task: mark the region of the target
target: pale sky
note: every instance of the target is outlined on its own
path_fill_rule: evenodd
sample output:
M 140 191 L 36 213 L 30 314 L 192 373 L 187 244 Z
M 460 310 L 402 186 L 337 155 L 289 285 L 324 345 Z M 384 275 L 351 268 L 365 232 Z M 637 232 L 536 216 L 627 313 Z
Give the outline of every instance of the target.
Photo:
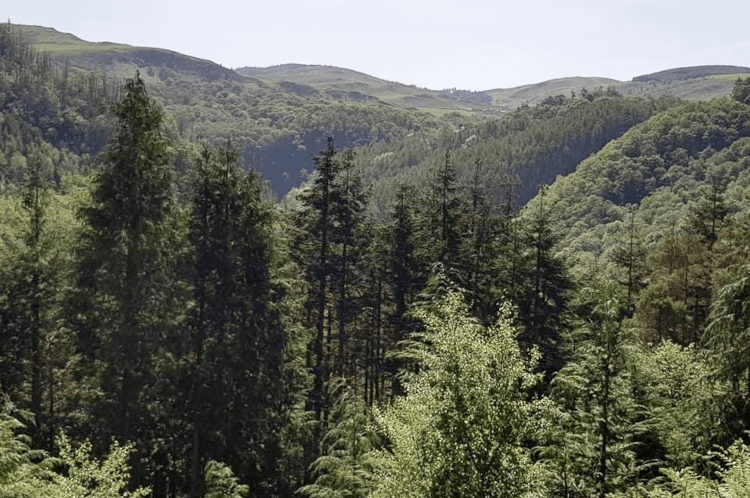
M 5 4 L 6 17 L 14 23 L 51 27 L 89 41 L 107 41 L 168 49 L 210 60 L 232 68 L 247 66 L 263 67 L 287 63 L 322 64 L 357 70 L 380 78 L 432 89 L 454 88 L 473 90 L 506 88 L 569 76 L 596 76 L 627 80 L 639 75 L 677 67 L 716 64 L 750 66 L 750 1 L 636 0 L 526 0 L 522 1 L 438 0 L 234 0 L 212 1 L 174 0 L 16 0 Z

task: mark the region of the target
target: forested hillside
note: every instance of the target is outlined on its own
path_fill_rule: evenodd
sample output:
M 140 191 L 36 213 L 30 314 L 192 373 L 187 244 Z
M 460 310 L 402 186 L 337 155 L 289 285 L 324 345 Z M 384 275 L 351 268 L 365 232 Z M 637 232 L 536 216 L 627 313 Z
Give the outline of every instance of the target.
M 121 79 L 74 67 L 35 50 L 9 24 L 0 28 L 0 374 L 0 497 L 393 497 L 643 497 L 744 496 L 750 488 L 750 349 L 747 336 L 750 296 L 750 78 L 736 79 L 731 94 L 708 101 L 623 96 L 614 89 L 589 90 L 544 99 L 503 116 L 434 113 L 305 93 L 306 88 L 268 89 L 254 81 L 165 73 L 149 75 L 149 63 Z M 312 163 L 307 180 L 279 203 L 251 159 L 290 138 Z
M 373 185 L 373 197 L 382 212 L 391 200 L 394 187 L 399 184 L 424 185 L 433 170 L 441 163 L 444 150 L 450 150 L 461 183 L 470 183 L 477 172 L 482 183 L 500 196 L 502 191 L 512 187 L 514 201 L 523 206 L 535 193 L 538 185 L 553 182 L 558 175 L 563 176 L 574 171 L 578 163 L 636 124 L 677 103 L 676 99 L 625 98 L 611 91 L 587 92 L 574 98 L 561 96 L 551 97 L 538 106 L 522 108 L 505 118 L 492 119 L 447 130 L 437 138 L 414 133 L 400 140 L 374 144 L 358 149 L 357 163 L 365 181 Z

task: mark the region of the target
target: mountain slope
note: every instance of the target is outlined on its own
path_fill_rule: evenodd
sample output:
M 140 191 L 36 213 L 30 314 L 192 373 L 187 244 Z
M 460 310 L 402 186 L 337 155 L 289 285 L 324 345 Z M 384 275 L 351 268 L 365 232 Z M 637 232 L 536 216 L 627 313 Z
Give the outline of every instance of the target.
M 87 119 L 65 129 L 76 129 L 77 135 L 92 136 L 85 131 L 86 124 L 106 111 L 105 93 L 116 99 L 117 91 L 99 92 L 96 86 L 115 89 L 138 68 L 150 91 L 172 116 L 175 133 L 188 140 L 225 143 L 228 139 L 241 149 L 247 163 L 260 171 L 271 183 L 280 197 L 305 179 L 301 170 L 313 170 L 312 155 L 322 149 L 327 135 L 334 134 L 337 147 L 360 147 L 362 170 L 378 192 L 386 196 L 392 182 L 422 179 L 447 147 L 456 150 L 455 159 L 469 166 L 479 154 L 487 168 L 517 164 L 525 185 L 518 198 L 522 202 L 534 195 L 537 183 L 550 183 L 557 174 L 567 174 L 580 160 L 649 115 L 623 108 L 621 121 L 593 120 L 598 126 L 585 131 L 584 123 L 566 123 L 565 128 L 552 134 L 541 121 L 553 114 L 562 115 L 559 105 L 577 99 L 580 112 L 592 95 L 608 93 L 598 89 L 607 87 L 631 96 L 672 95 L 700 99 L 730 92 L 737 75 L 715 75 L 661 82 L 621 82 L 604 78 L 563 78 L 512 89 L 471 92 L 454 89 L 437 91 L 391 82 L 344 68 L 290 64 L 265 68 L 243 68 L 235 72 L 212 62 L 161 49 L 136 47 L 114 43 L 92 43 L 53 29 L 34 26 L 12 26 L 39 51 L 51 54 L 61 68 L 72 68 L 77 86 L 87 86 L 86 94 L 94 97 L 94 107 L 85 113 Z M 524 111 L 508 119 L 529 129 L 523 133 L 496 120 L 523 104 L 542 104 L 537 112 Z M 88 149 L 95 154 L 96 144 L 104 142 L 104 126 L 99 124 Z M 521 146 L 504 144 L 529 141 L 523 154 L 509 154 L 507 148 L 522 150 Z M 62 80 L 58 84 L 60 92 L 70 92 L 70 85 Z M 56 141 L 76 141 L 58 134 Z M 65 101 L 64 93 L 56 99 Z
M 213 62 L 181 54 L 173 51 L 156 48 L 136 47 L 124 44 L 105 42 L 94 43 L 83 40 L 71 34 L 59 32 L 55 29 L 37 26 L 15 25 L 24 39 L 39 51 L 48 53 L 57 58 L 65 60 L 74 67 L 90 70 L 100 70 L 110 72 L 119 77 L 131 77 L 135 68 L 162 67 L 209 81 L 221 80 L 246 81 L 243 77 L 230 69 L 225 68 Z
M 264 68 L 254 68 L 248 67 L 237 69 L 238 74 L 255 77 L 281 85 L 290 84 L 300 85 L 300 89 L 309 93 L 316 92 L 321 96 L 338 97 L 345 96 L 356 99 L 370 98 L 390 103 L 399 107 L 471 111 L 489 111 L 496 107 L 489 96 L 482 92 L 464 92 L 447 90 L 437 91 L 380 79 L 363 73 L 339 67 L 314 65 L 286 64 Z
M 423 186 L 432 179 L 433 170 L 442 164 L 446 150 L 451 150 L 451 159 L 463 184 L 470 184 L 475 173 L 475 162 L 481 162 L 481 179 L 484 185 L 500 193 L 509 180 L 508 175 L 519 180 L 513 194 L 518 204 L 523 205 L 536 194 L 538 185 L 554 182 L 557 176 L 573 172 L 580 161 L 599 150 L 608 142 L 624 133 L 631 127 L 678 103 L 675 99 L 626 98 L 610 93 L 591 94 L 592 101 L 583 98 L 569 99 L 562 98 L 559 102 L 520 109 L 505 117 L 445 130 L 440 137 L 430 137 L 421 133 L 415 133 L 391 143 L 374 144 L 358 149 L 357 164 L 367 183 L 372 184 L 374 198 L 381 214 L 386 212 L 395 185 L 404 184 Z
M 633 78 L 633 82 L 666 81 L 676 81 L 699 78 L 710 76 L 727 75 L 746 74 L 750 73 L 750 68 L 737 66 L 714 65 L 712 66 L 699 66 L 670 69 L 654 73 Z
M 546 98 L 561 94 L 569 97 L 572 93 L 580 93 L 583 88 L 594 89 L 600 87 L 619 86 L 622 82 L 613 79 L 594 77 L 571 77 L 550 80 L 539 83 L 506 89 L 494 89 L 483 92 L 491 96 L 495 105 L 510 107 L 517 107 L 525 103 L 531 104 L 540 102 Z
M 750 107 L 728 98 L 722 98 L 707 102 L 689 102 L 666 111 L 631 129 L 620 138 L 609 143 L 596 154 L 582 162 L 573 173 L 556 181 L 547 191 L 544 201 L 551 222 L 560 238 L 561 252 L 569 256 L 587 254 L 595 260 L 608 251 L 612 243 L 613 229 L 625 219 L 628 205 L 641 206 L 638 215 L 645 225 L 642 238 L 655 244 L 667 233 L 676 218 L 684 218 L 690 206 L 698 200 L 702 187 L 716 187 L 731 193 L 734 206 L 746 205 L 749 194 L 750 164 L 746 155 L 750 148 Z M 529 205 L 529 213 L 536 209 L 540 200 L 537 196 Z

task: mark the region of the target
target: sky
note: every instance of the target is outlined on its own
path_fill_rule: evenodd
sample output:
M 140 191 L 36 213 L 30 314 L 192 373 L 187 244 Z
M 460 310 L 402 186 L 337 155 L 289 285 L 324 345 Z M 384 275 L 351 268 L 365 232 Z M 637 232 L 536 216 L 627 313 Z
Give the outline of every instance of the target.
M 106 41 L 169 49 L 234 68 L 247 66 L 262 67 L 288 63 L 317 64 L 343 67 L 388 80 L 433 89 L 483 90 L 512 87 L 572 76 L 606 77 L 624 81 L 640 75 L 677 67 L 720 64 L 750 66 L 750 1 L 638 0 L 240 0 L 204 1 L 182 0 L 19 0 L 6 3 L 7 17 L 14 23 L 51 27 L 89 41 Z

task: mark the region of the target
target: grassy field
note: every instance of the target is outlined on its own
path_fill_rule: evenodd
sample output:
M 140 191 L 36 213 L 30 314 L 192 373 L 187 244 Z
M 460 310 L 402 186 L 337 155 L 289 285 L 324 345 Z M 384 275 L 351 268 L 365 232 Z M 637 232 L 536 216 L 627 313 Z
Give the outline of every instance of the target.
M 25 39 L 36 47 L 37 50 L 55 55 L 75 55 L 92 52 L 117 54 L 118 53 L 128 53 L 137 50 L 137 48 L 129 45 L 107 42 L 94 43 L 83 40 L 69 33 L 63 33 L 53 29 L 39 26 L 17 25 Z

